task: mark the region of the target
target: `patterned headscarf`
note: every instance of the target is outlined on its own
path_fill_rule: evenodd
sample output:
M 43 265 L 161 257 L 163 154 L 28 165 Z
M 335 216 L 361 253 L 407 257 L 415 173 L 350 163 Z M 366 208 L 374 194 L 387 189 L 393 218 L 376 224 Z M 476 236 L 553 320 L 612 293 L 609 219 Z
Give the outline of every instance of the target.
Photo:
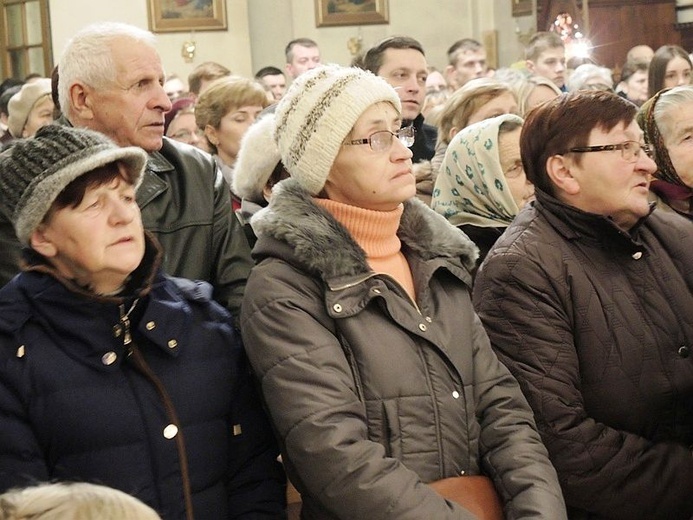
M 642 105 L 637 115 L 637 122 L 644 133 L 645 143 L 653 146 L 655 159 L 658 169 L 654 175 L 656 178 L 674 185 L 686 186 L 675 170 L 665 145 L 663 137 L 656 123 L 654 114 L 656 105 L 661 95 L 672 89 L 663 89 L 656 94 Z
M 505 121 L 515 121 L 522 123 L 524 119 L 512 114 L 504 114 L 469 126 L 458 132 L 448 146 L 433 192 L 432 208 L 444 216 L 454 225 L 470 224 L 481 227 L 507 227 L 517 214 L 519 209 L 513 198 L 505 178 L 500 161 L 498 144 L 499 128 Z

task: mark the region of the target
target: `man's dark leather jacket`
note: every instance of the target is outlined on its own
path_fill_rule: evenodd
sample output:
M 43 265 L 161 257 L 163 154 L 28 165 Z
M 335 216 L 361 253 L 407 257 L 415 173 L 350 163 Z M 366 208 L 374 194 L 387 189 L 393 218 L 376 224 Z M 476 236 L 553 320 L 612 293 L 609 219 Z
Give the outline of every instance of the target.
M 142 183 L 137 192 L 137 202 L 141 209 L 144 227 L 156 235 L 164 250 L 163 269 L 172 276 L 209 281 L 214 288 L 214 298 L 230 310 L 237 321 L 243 292 L 252 264 L 249 246 L 242 228 L 232 212 L 229 189 L 211 156 L 193 147 L 164 138 L 162 150 L 150 153 Z M 11 224 L 6 215 L 0 214 L 0 286 L 6 284 L 19 270 L 18 264 L 21 248 Z

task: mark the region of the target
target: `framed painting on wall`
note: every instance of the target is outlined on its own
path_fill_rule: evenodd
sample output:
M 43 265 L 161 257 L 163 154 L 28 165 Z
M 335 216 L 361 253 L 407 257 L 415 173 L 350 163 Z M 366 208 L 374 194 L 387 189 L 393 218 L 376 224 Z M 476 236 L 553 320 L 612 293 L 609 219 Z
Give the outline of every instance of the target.
M 201 30 L 226 30 L 227 24 L 225 0 L 147 0 L 148 4 L 149 30 L 156 33 Z
M 532 0 L 511 0 L 512 4 L 512 16 L 515 17 L 531 15 L 533 14 L 533 4 Z
M 315 0 L 316 20 L 317 27 L 374 24 L 385 24 L 389 22 L 388 11 L 388 0 Z

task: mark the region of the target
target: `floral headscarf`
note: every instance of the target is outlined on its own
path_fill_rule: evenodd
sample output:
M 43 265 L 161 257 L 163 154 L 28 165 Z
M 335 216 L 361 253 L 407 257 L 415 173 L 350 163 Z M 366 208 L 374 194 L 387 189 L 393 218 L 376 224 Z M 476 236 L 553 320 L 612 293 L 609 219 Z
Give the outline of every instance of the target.
M 444 216 L 454 225 L 470 224 L 481 227 L 507 227 L 518 213 L 519 209 L 513 198 L 509 188 L 500 162 L 498 140 L 500 126 L 507 121 L 516 121 L 523 124 L 523 119 L 513 114 L 505 114 L 467 126 L 456 134 L 449 145 L 433 190 L 432 208 Z

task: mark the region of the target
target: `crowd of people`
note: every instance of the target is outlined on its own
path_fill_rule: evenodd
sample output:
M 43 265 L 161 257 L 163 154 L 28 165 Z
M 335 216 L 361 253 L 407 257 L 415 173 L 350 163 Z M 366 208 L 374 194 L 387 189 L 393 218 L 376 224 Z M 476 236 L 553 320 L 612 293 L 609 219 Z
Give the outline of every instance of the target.
M 153 33 L 127 24 L 107 22 L 89 25 L 70 38 L 51 76 L 4 81 L 0 95 L 0 414 L 0 519 L 125 518 L 180 519 L 343 518 L 615 520 L 693 519 L 693 151 L 693 91 L 690 56 L 678 45 L 632 48 L 618 75 L 594 62 L 566 62 L 564 41 L 554 32 L 536 32 L 526 47 L 523 62 L 489 71 L 485 47 L 469 37 L 450 45 L 445 69 L 431 68 L 421 42 L 410 36 L 385 37 L 346 65 L 326 64 L 317 42 L 303 37 L 287 43 L 285 67 L 265 66 L 249 79 L 216 62 L 202 62 L 185 80 L 164 70 Z

